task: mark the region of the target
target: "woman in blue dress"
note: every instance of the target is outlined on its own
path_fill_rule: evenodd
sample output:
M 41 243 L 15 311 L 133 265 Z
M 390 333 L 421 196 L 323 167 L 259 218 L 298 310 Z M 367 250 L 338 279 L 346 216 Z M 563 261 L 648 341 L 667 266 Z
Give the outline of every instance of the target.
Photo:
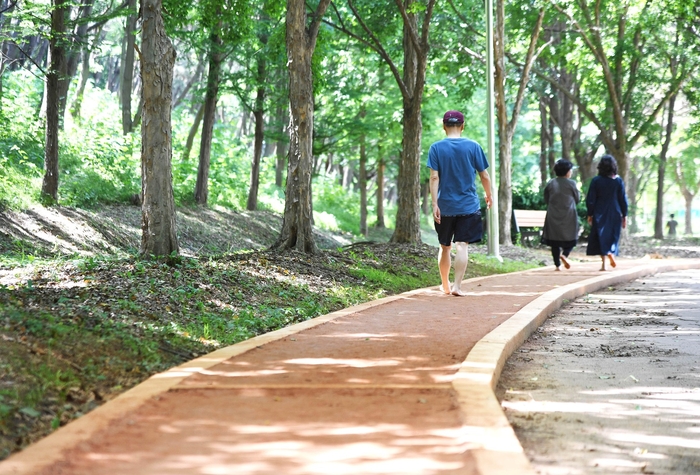
M 587 212 L 587 219 L 591 227 L 586 254 L 600 256 L 602 263 L 601 271 L 606 271 L 606 257 L 612 267 L 616 267 L 614 256 L 618 256 L 621 229 L 626 227 L 626 222 L 628 206 L 623 180 L 617 174 L 617 164 L 615 159 L 610 155 L 605 154 L 601 159 L 598 165 L 598 175 L 592 179 L 586 198 Z

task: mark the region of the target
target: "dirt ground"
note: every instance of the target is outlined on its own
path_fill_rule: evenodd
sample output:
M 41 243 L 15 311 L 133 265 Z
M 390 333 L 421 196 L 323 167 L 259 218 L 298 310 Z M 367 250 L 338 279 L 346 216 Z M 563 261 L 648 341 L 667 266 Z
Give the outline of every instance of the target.
M 652 276 L 582 297 L 562 307 L 508 360 L 501 377 L 497 393 L 508 418 L 535 469 L 542 475 L 636 474 L 693 475 L 700 473 L 700 270 L 688 270 Z

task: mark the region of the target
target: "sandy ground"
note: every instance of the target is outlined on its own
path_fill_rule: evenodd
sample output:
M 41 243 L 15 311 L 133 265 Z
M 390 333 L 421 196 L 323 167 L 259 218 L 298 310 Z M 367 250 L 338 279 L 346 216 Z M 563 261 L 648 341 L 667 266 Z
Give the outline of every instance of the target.
M 609 474 L 631 474 L 696 475 L 700 473 L 700 270 L 689 270 L 656 275 L 585 296 L 562 307 L 510 358 L 501 376 L 497 395 L 529 458 L 538 473 L 550 475 Z

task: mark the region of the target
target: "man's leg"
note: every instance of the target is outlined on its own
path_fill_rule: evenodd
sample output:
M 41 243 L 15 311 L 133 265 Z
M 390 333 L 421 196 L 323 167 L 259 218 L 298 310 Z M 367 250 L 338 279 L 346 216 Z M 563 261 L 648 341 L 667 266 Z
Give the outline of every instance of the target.
M 451 246 L 440 245 L 440 248 L 438 256 L 438 260 L 439 270 L 441 278 L 441 289 L 444 293 L 449 294 L 451 293 L 449 278 L 449 274 L 451 266 Z
M 451 290 L 452 295 L 461 296 L 465 295 L 461 290 L 461 285 L 468 263 L 468 243 L 464 242 L 455 242 L 456 249 L 455 264 L 455 268 L 454 272 L 455 280 Z

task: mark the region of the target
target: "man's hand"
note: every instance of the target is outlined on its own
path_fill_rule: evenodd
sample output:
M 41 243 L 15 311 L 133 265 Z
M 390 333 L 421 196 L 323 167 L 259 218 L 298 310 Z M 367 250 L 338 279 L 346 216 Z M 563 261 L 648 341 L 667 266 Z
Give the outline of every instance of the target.
M 441 220 L 441 213 L 439 208 L 437 205 L 433 205 L 433 215 L 434 221 L 438 224 L 440 224 Z
M 489 195 L 488 194 L 485 198 L 486 205 L 487 209 L 490 209 L 492 205 L 492 197 Z

